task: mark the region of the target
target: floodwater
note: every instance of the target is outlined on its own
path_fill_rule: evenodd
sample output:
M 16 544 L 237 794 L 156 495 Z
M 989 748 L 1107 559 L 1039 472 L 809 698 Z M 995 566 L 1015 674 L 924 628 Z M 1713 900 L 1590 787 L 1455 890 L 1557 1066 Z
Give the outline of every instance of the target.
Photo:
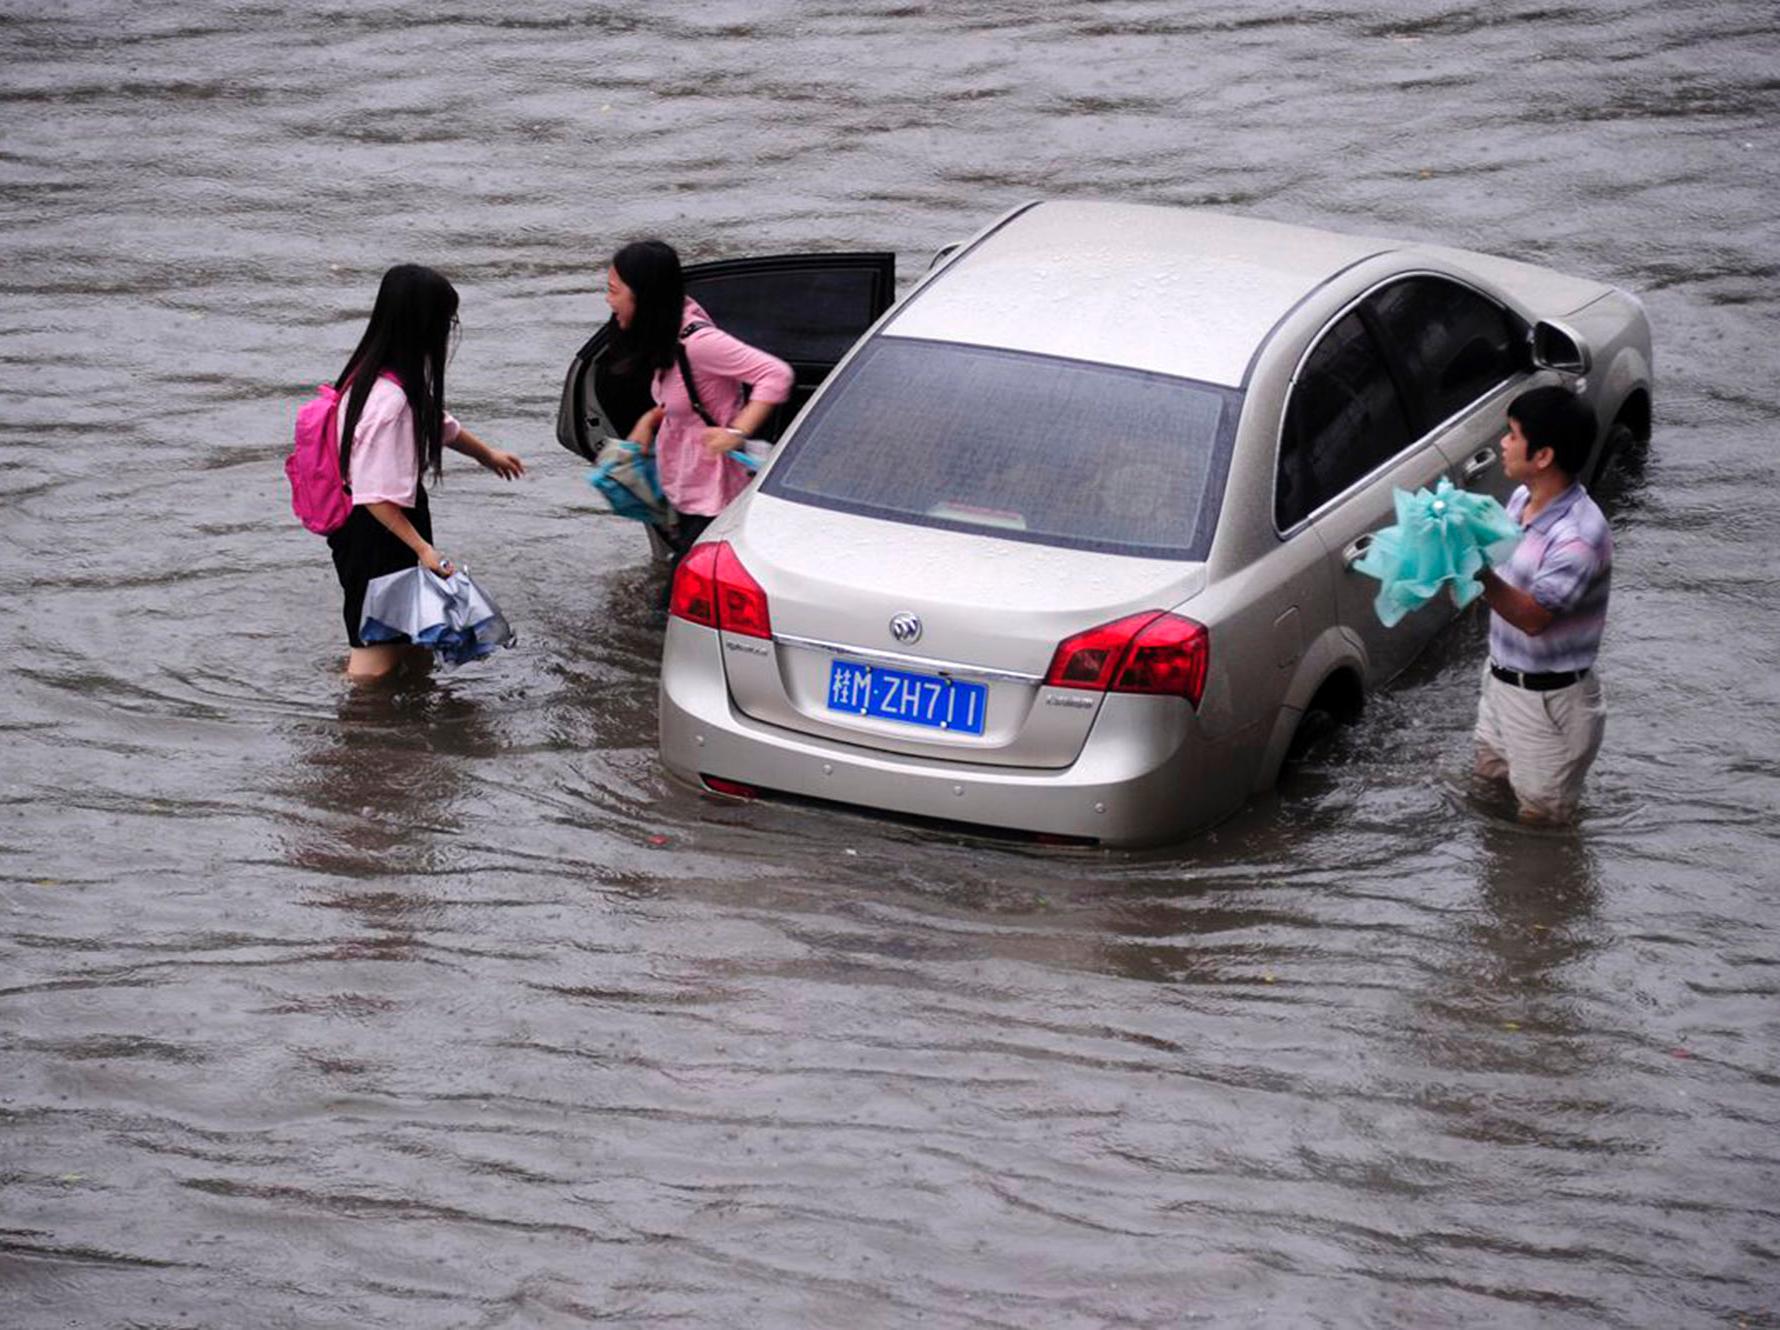
M 1780 410 L 1780 17 L 1768 3 L 1525 4 L 834 3 L 58 6 L 0 2 L 0 665 L 0 1325 L 43 1326 L 577 1326 L 1780 1325 L 1780 1080 L 1775 439 Z M 1644 468 L 1618 491 L 1608 739 L 1575 831 L 1523 832 L 1462 789 L 1482 630 L 1468 620 L 1281 787 L 1209 836 L 1146 854 L 1040 849 L 814 808 L 728 805 L 669 782 L 653 757 L 658 580 L 634 527 L 603 518 L 551 428 L 562 368 L 596 320 L 599 259 L 625 238 L 658 231 L 695 259 L 801 249 L 894 248 L 906 284 L 934 249 L 1037 193 L 1197 204 L 1522 255 L 1639 291 L 1658 339 L 1657 426 Z M 523 644 L 491 663 L 360 696 L 341 685 L 337 593 L 322 545 L 290 520 L 280 465 L 296 403 L 341 366 L 385 265 L 410 258 L 446 269 L 465 297 L 451 406 L 533 472 L 513 487 L 459 464 L 433 499 L 441 543 L 503 599 Z

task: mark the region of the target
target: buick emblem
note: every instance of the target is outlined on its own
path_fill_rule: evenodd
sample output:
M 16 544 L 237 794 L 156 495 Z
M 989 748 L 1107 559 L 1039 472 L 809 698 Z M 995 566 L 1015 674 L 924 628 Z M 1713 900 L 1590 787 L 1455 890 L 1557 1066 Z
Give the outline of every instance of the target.
M 914 614 L 909 612 L 902 612 L 895 615 L 890 621 L 889 627 L 892 637 L 899 643 L 907 645 L 915 643 L 921 638 L 923 629 L 920 619 Z

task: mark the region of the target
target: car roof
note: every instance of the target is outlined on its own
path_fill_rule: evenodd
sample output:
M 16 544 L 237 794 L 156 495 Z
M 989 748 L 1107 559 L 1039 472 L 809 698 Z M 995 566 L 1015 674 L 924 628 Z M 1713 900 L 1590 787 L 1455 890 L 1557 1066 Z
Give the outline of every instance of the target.
M 1310 292 L 1355 262 L 1399 246 L 1387 241 L 1202 210 L 1107 202 L 1051 201 L 1029 206 L 994 228 L 910 299 L 882 331 L 886 335 L 949 341 L 1122 365 L 1233 387 L 1241 386 L 1251 357 L 1282 317 Z

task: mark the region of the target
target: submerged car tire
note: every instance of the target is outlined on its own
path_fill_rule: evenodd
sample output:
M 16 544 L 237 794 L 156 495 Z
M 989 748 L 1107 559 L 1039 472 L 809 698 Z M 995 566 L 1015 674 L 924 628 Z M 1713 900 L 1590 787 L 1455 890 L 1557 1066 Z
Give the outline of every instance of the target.
M 1289 767 L 1341 728 L 1358 720 L 1364 708 L 1364 693 L 1356 678 L 1345 671 L 1338 671 L 1323 682 L 1304 711 L 1288 745 L 1283 765 Z
M 1586 483 L 1591 490 L 1596 487 L 1615 470 L 1625 470 L 1627 465 L 1634 457 L 1640 442 L 1639 437 L 1628 424 L 1621 420 L 1614 423 L 1607 435 L 1594 468 Z

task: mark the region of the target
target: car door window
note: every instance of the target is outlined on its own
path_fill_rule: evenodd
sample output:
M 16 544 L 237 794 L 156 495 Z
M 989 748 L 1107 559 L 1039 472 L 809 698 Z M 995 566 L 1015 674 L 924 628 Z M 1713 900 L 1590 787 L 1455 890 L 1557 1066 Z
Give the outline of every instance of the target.
M 1357 310 L 1334 323 L 1305 361 L 1289 399 L 1281 438 L 1275 497 L 1275 517 L 1278 528 L 1285 531 L 1403 450 L 1413 438 L 1400 396 L 1376 343 Z
M 782 260 L 719 262 L 687 270 L 687 293 L 701 304 L 719 327 L 751 345 L 757 346 L 795 365 L 827 370 L 837 363 L 893 299 L 894 261 L 892 254 L 797 256 Z
M 1517 372 L 1523 337 L 1515 319 L 1499 305 L 1466 286 L 1434 275 L 1419 275 L 1390 284 L 1368 298 L 1367 305 L 1378 321 L 1383 337 L 1401 361 L 1421 411 L 1424 430 L 1451 418 Z
M 722 261 L 686 269 L 686 291 L 725 332 L 785 360 L 794 370 L 791 397 L 756 431 L 760 437 L 775 441 L 820 384 L 894 298 L 894 256 L 889 253 L 782 256 L 761 259 Z

